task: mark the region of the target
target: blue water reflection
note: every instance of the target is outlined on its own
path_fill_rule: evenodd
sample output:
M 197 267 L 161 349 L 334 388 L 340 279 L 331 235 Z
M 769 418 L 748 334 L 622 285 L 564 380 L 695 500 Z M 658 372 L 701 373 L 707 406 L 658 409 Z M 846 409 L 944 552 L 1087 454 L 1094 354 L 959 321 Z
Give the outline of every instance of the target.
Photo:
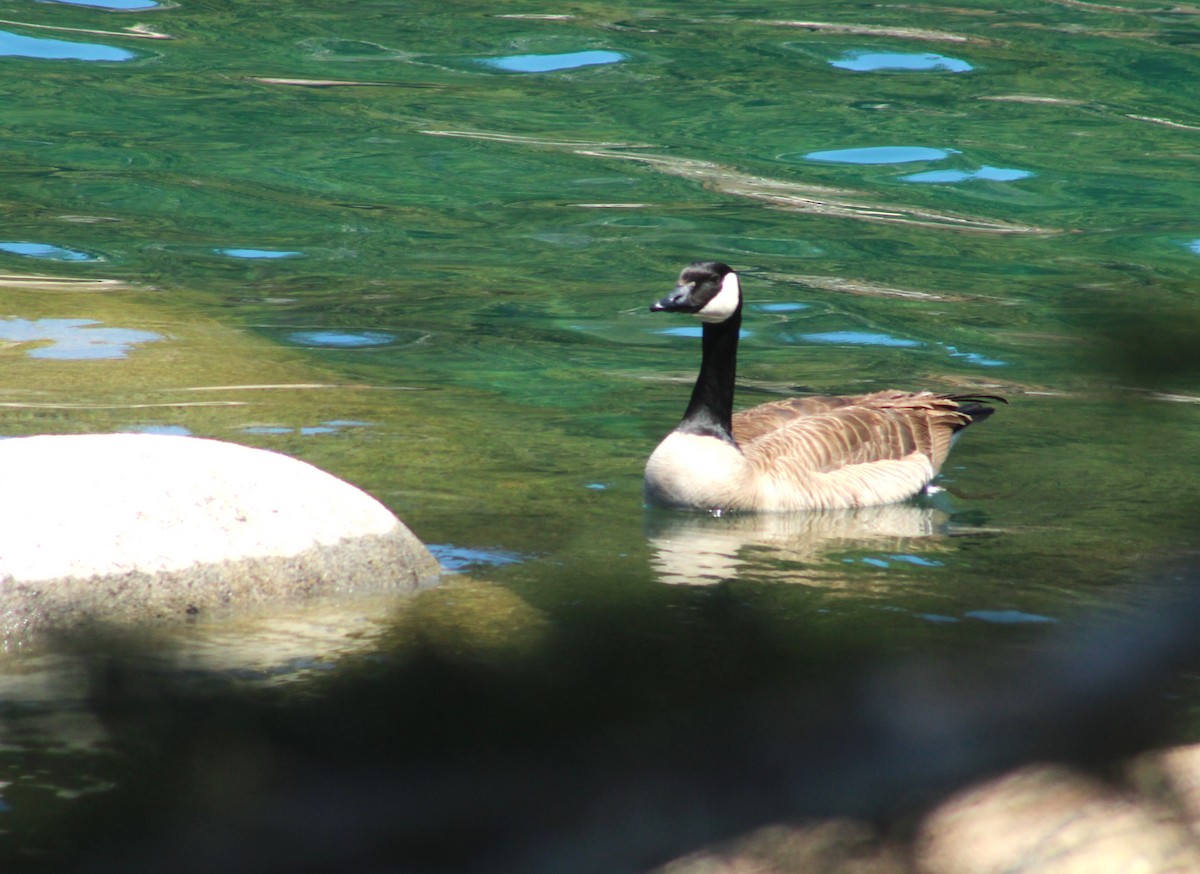
M 193 432 L 187 427 L 180 425 L 144 425 L 129 429 L 134 433 L 138 433 L 169 436 L 191 436 Z
M 112 62 L 128 61 L 138 57 L 132 52 L 111 46 L 23 36 L 6 31 L 0 31 L 0 56 L 20 57 L 44 59 L 58 59 Z
M 979 366 L 992 367 L 1007 366 L 1008 362 L 1002 360 L 987 357 L 978 353 L 964 352 L 958 351 L 956 347 L 947 345 L 945 348 L 951 357 L 960 358 L 968 362 Z
M 952 154 L 958 154 L 957 150 L 907 146 L 883 146 L 810 152 L 801 156 L 806 160 L 818 162 L 843 163 L 872 165 L 944 160 Z
M 698 338 L 702 337 L 703 331 L 703 325 L 685 325 L 662 329 L 655 332 L 662 335 L 683 337 Z M 739 332 L 739 338 L 744 339 L 753 335 L 753 333 L 742 328 Z
M 972 71 L 974 67 L 966 61 L 933 53 L 883 52 L 866 50 L 848 51 L 839 58 L 828 62 L 834 67 L 855 71 L 940 71 L 958 73 Z
M 1052 623 L 1058 621 L 1053 618 L 1012 609 L 1006 610 L 981 610 L 969 611 L 964 614 L 965 617 L 996 624 Z
M 799 341 L 813 343 L 837 345 L 868 346 L 892 348 L 913 348 L 926 347 L 926 342 L 898 337 L 881 332 L 867 331 L 842 330 L 788 335 L 783 335 L 782 339 L 786 342 L 793 343 Z M 996 367 L 1007 366 L 1008 362 L 972 352 L 959 351 L 957 347 L 939 342 L 933 342 L 930 347 L 944 349 L 948 355 L 974 365 L 986 367 Z M 699 328 L 683 328 L 684 332 L 690 330 L 699 335 Z
M 887 559 L 897 562 L 925 567 L 940 567 L 945 566 L 943 562 L 918 555 L 905 553 L 901 554 L 897 554 L 893 553 L 886 556 Z
M 915 340 L 894 337 L 885 333 L 858 331 L 832 331 L 828 332 L 810 333 L 799 335 L 802 339 L 813 343 L 832 344 L 862 345 L 888 347 L 918 347 L 925 344 Z
M 1005 182 L 1028 178 L 1037 175 L 1033 172 L 1012 168 L 1002 168 L 985 165 L 974 171 L 956 170 L 936 170 L 926 171 L 901 177 L 902 181 L 921 183 L 955 183 L 975 180 L 996 181 Z
M 142 10 L 154 8 L 160 5 L 156 0 L 43 0 L 43 2 L 60 3 L 66 5 L 93 7 L 114 10 Z
M 30 350 L 27 354 L 30 358 L 68 360 L 123 359 L 134 345 L 163 339 L 163 335 L 149 331 L 122 328 L 94 327 L 102 323 L 95 320 L 54 318 L 31 320 L 16 318 L 0 319 L 0 341 L 20 343 L 50 343 Z
M 308 436 L 336 433 L 346 428 L 369 427 L 371 423 L 362 421 L 350 420 L 328 420 L 314 426 L 295 427 L 278 425 L 263 425 L 247 426 L 241 429 L 245 433 L 259 435 L 273 435 L 296 434 Z
M 0 251 L 30 257 L 61 261 L 96 261 L 100 260 L 97 256 L 78 250 L 49 244 L 17 241 L 0 241 Z
M 396 339 L 394 334 L 375 331 L 349 331 L 318 330 L 314 331 L 302 331 L 290 333 L 287 338 L 299 345 L 315 347 L 358 348 L 382 346 L 392 344 Z
M 519 563 L 525 560 L 524 556 L 507 550 L 461 547 L 450 544 L 430 544 L 428 548 L 438 561 L 444 571 L 455 572 L 482 566 L 500 566 Z
M 810 307 L 809 304 L 793 302 L 776 302 L 772 303 L 752 304 L 752 308 L 758 311 L 768 313 L 785 313 L 801 311 Z
M 617 63 L 626 59 L 626 55 L 614 51 L 592 50 L 568 53 L 518 55 L 478 60 L 480 64 L 511 72 L 522 72 L 526 73 L 547 72 L 591 66 Z
M 980 610 L 968 611 L 963 614 L 963 618 L 974 619 L 992 624 L 1012 625 L 1017 624 L 1038 624 L 1055 623 L 1059 620 L 1047 616 L 1011 609 L 1006 610 Z M 929 613 L 918 613 L 917 617 L 936 624 L 948 624 L 960 622 L 960 618 L 941 614 Z
M 869 556 L 857 558 L 846 558 L 841 561 L 847 564 L 860 563 L 883 569 L 888 568 L 894 563 L 913 565 L 924 567 L 942 567 L 945 563 L 914 554 L 902 553 L 891 553 L 883 556 Z
M 219 248 L 214 251 L 220 254 L 230 257 L 242 259 L 280 259 L 301 256 L 303 252 L 291 250 L 268 250 L 248 248 Z

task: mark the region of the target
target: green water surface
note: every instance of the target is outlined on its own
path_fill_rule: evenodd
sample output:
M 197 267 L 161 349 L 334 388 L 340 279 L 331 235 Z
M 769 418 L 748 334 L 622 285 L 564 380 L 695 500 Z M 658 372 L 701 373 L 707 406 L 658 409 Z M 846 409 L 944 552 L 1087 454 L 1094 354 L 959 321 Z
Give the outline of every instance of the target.
M 716 598 L 754 611 L 784 636 L 870 641 L 903 651 L 936 651 L 954 641 L 1019 639 L 1122 586 L 1156 556 L 1186 543 L 1195 521 L 1200 375 L 1189 349 L 1200 263 L 1200 16 L 1192 7 L 1158 3 L 992 2 L 833 5 L 813 2 L 507 3 L 189 2 L 133 11 L 11 0 L 0 4 L 0 153 L 0 435 L 151 429 L 243 442 L 295 454 L 361 486 L 391 506 L 463 581 L 495 593 L 439 628 L 484 660 L 595 607 L 606 618 L 654 605 L 646 642 L 698 623 Z M 640 490 L 643 459 L 680 416 L 700 354 L 693 323 L 646 311 L 688 260 L 723 259 L 742 273 L 748 307 L 740 365 L 742 405 L 793 392 L 861 392 L 889 387 L 999 393 L 1013 402 L 957 446 L 933 495 L 900 509 L 879 536 L 839 522 L 716 520 L 643 511 Z M 4 754 L 10 823 L 52 815 L 82 791 L 68 774 L 105 770 L 84 738 L 67 767 L 50 740 Z

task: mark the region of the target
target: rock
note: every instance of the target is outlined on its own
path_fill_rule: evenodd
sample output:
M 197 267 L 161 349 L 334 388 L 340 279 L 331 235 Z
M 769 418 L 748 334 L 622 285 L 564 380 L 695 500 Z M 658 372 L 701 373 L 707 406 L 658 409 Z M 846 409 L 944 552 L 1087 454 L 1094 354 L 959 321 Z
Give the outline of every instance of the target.
M 7 643 L 38 630 L 70 628 L 91 621 L 126 624 L 152 619 L 181 619 L 279 601 L 366 590 L 409 590 L 437 579 L 438 562 L 403 523 L 373 497 L 322 470 L 279 453 L 201 438 L 138 434 L 33 436 L 0 441 L 0 635 Z
M 914 853 L 920 874 L 1116 874 L 1200 871 L 1200 845 L 1172 804 L 1105 783 L 1093 777 L 1058 765 L 1033 765 L 957 793 L 931 813 L 921 825 Z

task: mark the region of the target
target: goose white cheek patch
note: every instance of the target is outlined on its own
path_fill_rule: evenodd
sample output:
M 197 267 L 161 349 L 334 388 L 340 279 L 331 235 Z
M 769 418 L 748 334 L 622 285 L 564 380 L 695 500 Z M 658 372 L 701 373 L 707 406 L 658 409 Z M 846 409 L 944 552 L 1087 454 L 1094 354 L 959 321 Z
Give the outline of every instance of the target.
M 703 307 L 695 314 L 701 321 L 713 323 L 725 321 L 736 311 L 741 299 L 740 284 L 736 273 L 730 272 L 725 275 L 719 292 Z

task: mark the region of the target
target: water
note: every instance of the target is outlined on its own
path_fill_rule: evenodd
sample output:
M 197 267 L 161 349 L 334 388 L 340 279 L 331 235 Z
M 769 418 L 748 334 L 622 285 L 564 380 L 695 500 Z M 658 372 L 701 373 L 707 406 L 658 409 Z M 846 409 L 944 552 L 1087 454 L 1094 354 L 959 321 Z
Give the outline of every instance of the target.
M 653 607 L 660 622 L 635 632 L 653 640 L 691 631 L 722 604 L 753 612 L 788 640 L 820 635 L 908 652 L 1017 639 L 1064 622 L 1187 537 L 1196 511 L 1190 488 L 1200 412 L 1194 360 L 1165 369 L 1104 345 L 1131 314 L 1178 313 L 1187 325 L 1200 263 L 1200 190 L 1195 185 L 1198 21 L 1188 7 L 1032 3 L 835 8 L 813 3 L 614 5 L 520 8 L 477 3 L 335 6 L 308 3 L 108 5 L 10 2 L 4 4 L 0 71 L 7 88 L 0 243 L 1 435 L 129 429 L 210 436 L 291 452 L 366 488 L 393 508 L 479 596 L 475 609 L 430 630 L 490 659 L 529 629 Z M 935 493 L 878 528 L 836 520 L 660 519 L 640 507 L 641 464 L 683 410 L 699 347 L 686 321 L 646 312 L 688 260 L 720 258 L 741 271 L 749 301 L 740 372 L 743 405 L 788 391 L 855 392 L 890 386 L 1001 393 L 1013 402 L 958 444 Z M 43 742 L 35 730 L 1 754 L 14 846 L 85 793 L 111 786 L 97 724 L 50 693 L 28 710 L 56 725 Z M 422 609 L 450 611 L 462 594 L 424 593 Z

